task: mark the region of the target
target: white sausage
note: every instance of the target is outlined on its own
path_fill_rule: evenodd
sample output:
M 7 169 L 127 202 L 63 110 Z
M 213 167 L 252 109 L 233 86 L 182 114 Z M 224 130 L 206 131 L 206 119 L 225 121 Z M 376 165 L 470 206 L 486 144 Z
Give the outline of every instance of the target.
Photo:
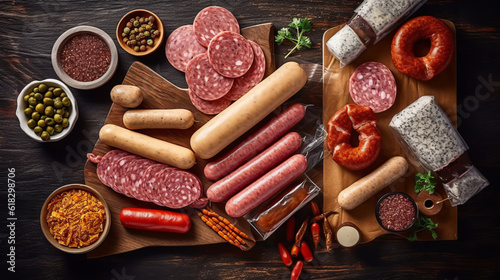
M 346 210 L 351 210 L 355 208 L 375 194 L 405 174 L 408 169 L 408 163 L 404 157 L 396 156 L 391 158 L 369 174 L 355 182 L 340 192 L 338 196 L 338 202 L 341 207 Z
M 111 100 L 115 103 L 124 107 L 130 108 L 134 108 L 138 106 L 142 103 L 143 99 L 143 94 L 140 88 L 135 86 L 129 85 L 117 85 L 112 88 L 110 95 Z
M 223 111 L 209 121 L 194 133 L 191 138 L 191 147 L 195 153 L 203 159 L 207 159 L 212 157 L 250 129 L 285 101 L 291 97 L 303 87 L 307 80 L 307 75 L 304 69 L 296 62 L 288 62 L 283 65 L 273 73 L 254 87 L 246 94 Z
M 137 129 L 186 129 L 192 126 L 194 122 L 194 117 L 191 111 L 184 109 L 132 109 L 124 113 L 123 118 L 123 122 L 126 128 L 134 130 Z
M 183 169 L 189 169 L 195 164 L 196 160 L 194 153 L 190 149 L 171 143 L 136 132 L 127 129 L 113 124 L 106 124 L 101 129 L 99 135 L 100 140 L 106 144 L 153 160 Z

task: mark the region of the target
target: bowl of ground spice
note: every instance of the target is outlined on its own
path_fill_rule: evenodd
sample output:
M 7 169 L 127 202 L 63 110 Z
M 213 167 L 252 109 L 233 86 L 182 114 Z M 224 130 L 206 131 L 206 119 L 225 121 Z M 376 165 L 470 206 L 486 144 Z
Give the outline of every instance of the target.
M 61 187 L 52 192 L 46 200 L 42 208 L 40 216 L 40 220 L 42 231 L 49 242 L 58 249 L 67 253 L 76 254 L 86 253 L 94 249 L 102 243 L 109 232 L 111 224 L 111 216 L 109 208 L 104 199 L 96 190 L 88 186 L 81 184 L 70 184 Z
M 69 86 L 79 89 L 86 90 L 94 89 L 103 85 L 112 78 L 115 72 L 118 64 L 118 53 L 115 44 L 109 35 L 101 29 L 90 26 L 78 26 L 65 31 L 55 42 L 52 49 L 51 57 L 53 68 L 60 79 Z
M 418 214 L 418 208 L 412 197 L 405 193 L 401 192 L 392 192 L 384 195 L 378 200 L 376 208 L 376 218 L 381 227 L 390 232 L 397 233 L 403 232 L 411 228 L 415 224 Z

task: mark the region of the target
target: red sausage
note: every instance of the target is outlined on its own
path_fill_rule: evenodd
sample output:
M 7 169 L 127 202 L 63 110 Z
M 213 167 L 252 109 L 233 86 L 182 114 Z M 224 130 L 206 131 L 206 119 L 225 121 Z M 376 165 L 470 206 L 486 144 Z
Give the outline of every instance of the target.
M 248 185 L 289 157 L 299 149 L 302 144 L 302 140 L 299 134 L 295 132 L 290 132 L 279 140 L 274 144 L 240 167 L 236 170 L 210 186 L 207 191 L 207 197 L 213 202 L 220 202 L 229 198 Z
M 226 204 L 225 209 L 227 214 L 232 217 L 240 217 L 246 214 L 285 187 L 304 172 L 307 167 L 307 161 L 304 155 L 296 154 L 285 161 L 264 175 L 231 198 Z
M 205 166 L 204 173 L 207 178 L 214 181 L 219 179 L 228 174 L 239 166 L 253 157 L 278 139 L 283 135 L 303 118 L 305 114 L 305 107 L 300 104 L 294 104 L 285 110 L 260 129 L 220 158 L 214 161 L 209 163 Z
M 122 209 L 120 216 L 120 220 L 123 225 L 128 228 L 156 231 L 180 233 L 185 233 L 189 231 L 191 227 L 191 221 L 189 216 L 185 214 L 171 211 L 147 209 L 127 207 Z

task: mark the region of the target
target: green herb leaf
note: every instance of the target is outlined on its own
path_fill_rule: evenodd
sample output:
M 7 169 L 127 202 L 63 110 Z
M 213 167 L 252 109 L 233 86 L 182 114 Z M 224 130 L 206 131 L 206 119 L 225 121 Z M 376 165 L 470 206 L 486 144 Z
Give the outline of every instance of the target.
M 279 30 L 277 35 L 275 37 L 275 41 L 278 45 L 282 44 L 284 40 L 288 40 L 296 44 L 289 52 L 285 57 L 286 58 L 292 53 L 296 50 L 300 50 L 304 47 L 311 48 L 312 43 L 309 37 L 302 35 L 306 32 L 310 31 L 312 28 L 310 21 L 306 18 L 293 18 L 292 22 L 287 25 L 290 27 L 285 27 Z
M 417 219 L 416 224 L 417 228 L 408 238 L 409 241 L 416 241 L 417 239 L 417 233 L 424 230 L 429 230 L 434 240 L 437 239 L 437 234 L 435 230 L 438 226 L 438 223 L 434 223 L 430 218 L 423 216 L 422 216 Z
M 424 174 L 420 173 L 416 174 L 415 177 L 415 184 L 414 189 L 416 193 L 418 193 L 424 190 L 428 191 L 429 194 L 433 194 L 435 190 L 436 182 L 435 184 L 434 178 L 431 174 L 431 171 L 428 171 L 428 172 Z

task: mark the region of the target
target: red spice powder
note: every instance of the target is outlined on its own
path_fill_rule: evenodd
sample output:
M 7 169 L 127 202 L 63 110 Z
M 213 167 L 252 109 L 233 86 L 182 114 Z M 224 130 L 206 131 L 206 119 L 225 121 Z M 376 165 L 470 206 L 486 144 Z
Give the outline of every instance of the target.
M 87 82 L 95 80 L 105 74 L 109 67 L 111 60 L 111 51 L 104 41 L 96 35 L 88 34 L 80 34 L 69 39 L 63 47 L 60 56 L 61 65 L 64 71 L 72 78 L 78 81 Z
M 413 203 L 405 196 L 401 194 L 394 194 L 388 196 L 380 202 L 379 209 L 379 217 L 382 224 L 386 229 L 396 231 L 401 231 L 407 229 L 413 222 L 415 218 L 415 209 Z

